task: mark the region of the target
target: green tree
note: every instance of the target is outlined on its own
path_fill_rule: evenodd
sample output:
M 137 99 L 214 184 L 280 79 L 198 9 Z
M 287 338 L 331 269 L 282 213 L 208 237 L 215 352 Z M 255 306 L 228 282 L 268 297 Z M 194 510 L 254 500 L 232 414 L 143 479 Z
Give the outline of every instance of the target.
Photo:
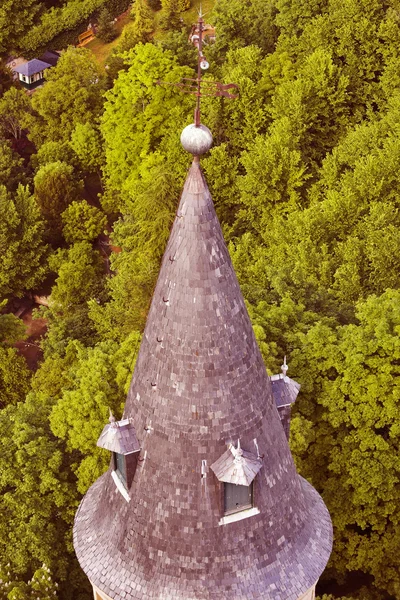
M 356 315 L 358 322 L 335 329 L 318 323 L 305 335 L 299 337 L 299 347 L 292 355 L 293 364 L 303 388 L 304 397 L 298 405 L 299 412 L 294 421 L 293 449 L 298 459 L 302 473 L 322 490 L 333 520 L 335 531 L 335 543 L 332 558 L 332 567 L 339 573 L 360 570 L 373 576 L 375 585 L 395 597 L 399 594 L 400 586 L 398 554 L 396 550 L 399 539 L 399 457 L 400 429 L 398 421 L 399 399 L 399 368 L 400 346 L 398 334 L 400 330 L 400 291 L 388 290 L 381 297 L 371 296 L 364 302 L 358 304 Z
M 160 23 L 162 29 L 167 30 L 171 30 L 176 29 L 180 27 L 180 23 L 181 5 L 182 4 L 181 0 L 161 0 L 162 8 Z
M 48 428 L 49 398 L 30 394 L 25 402 L 14 406 L 10 406 L 0 411 L 0 420 L 3 433 L 0 442 L 1 449 L 0 488 L 0 552 L 4 563 L 10 563 L 10 571 L 24 575 L 31 567 L 34 572 L 45 561 L 57 579 L 66 579 L 71 559 L 66 552 L 66 541 L 70 539 L 70 530 L 78 501 L 75 482 L 67 461 L 67 456 L 60 440 L 54 438 Z
M 58 161 L 46 164 L 39 169 L 34 178 L 34 190 L 35 198 L 41 210 L 43 216 L 50 227 L 50 238 L 54 240 L 61 232 L 62 226 L 61 213 L 68 207 L 71 202 L 78 200 L 82 192 L 82 188 L 81 183 L 75 180 L 73 167 L 63 162 Z
M 369 0 L 322 1 L 306 2 L 299 0 L 290 3 L 285 0 L 279 0 L 276 23 L 283 28 L 283 34 L 279 37 L 278 48 L 288 52 L 297 63 L 318 49 L 323 50 L 331 55 L 336 65 L 341 67 L 342 73 L 348 80 L 348 96 L 347 100 L 354 122 L 359 122 L 370 111 L 375 111 L 382 99 L 379 78 L 388 64 L 394 65 L 398 59 L 398 44 L 399 36 L 396 11 L 390 3 L 384 5 L 378 0 Z
M 0 10 L 0 52 L 4 53 L 11 50 L 17 46 L 20 36 L 27 31 L 34 21 L 35 17 L 40 9 L 40 3 L 35 0 L 22 1 L 6 0 L 1 3 Z
M 152 13 L 145 0 L 136 0 L 130 15 L 133 20 L 134 21 L 126 26 L 123 31 L 117 47 L 117 52 L 124 52 L 134 48 L 137 44 L 149 42 L 151 41 L 151 35 L 154 29 L 154 21 Z
M 108 212 L 116 212 L 122 208 L 125 191 L 124 185 L 129 177 L 128 189 L 138 177 L 141 165 L 146 157 L 156 151 L 168 157 L 169 165 L 175 165 L 175 171 L 183 175 L 187 165 L 187 157 L 176 140 L 177 134 L 187 122 L 187 115 L 191 112 L 192 104 L 190 99 L 178 93 L 174 86 L 159 86 L 155 85 L 158 80 L 164 80 L 172 83 L 193 74 L 188 68 L 179 66 L 172 54 L 150 44 L 136 46 L 131 52 L 129 57 L 130 69 L 126 72 L 121 72 L 112 90 L 107 93 L 104 113 L 101 125 L 101 130 L 104 140 L 106 163 L 103 170 L 106 187 L 106 192 L 101 202 Z
M 2 257 L 2 263 L 0 269 L 0 299 L 13 295 L 22 296 L 26 290 L 34 289 L 44 278 L 47 272 L 46 258 L 49 250 L 44 240 L 45 228 L 38 206 L 26 187 L 19 186 L 15 194 L 11 195 L 4 186 L 0 186 L 0 250 Z
M 84 48 L 75 48 L 71 46 L 63 52 L 57 66 L 46 71 L 46 85 L 36 91 L 32 99 L 32 105 L 37 114 L 29 122 L 29 136 L 38 148 L 46 141 L 60 142 L 69 141 L 72 133 L 78 123 L 85 123 L 92 122 L 100 114 L 103 102 L 102 98 L 105 88 L 105 74 L 103 69 L 99 66 L 91 52 Z
M 219 103 L 219 109 L 215 111 L 215 101 L 205 105 L 204 117 L 209 124 L 215 137 L 215 144 L 222 142 L 229 143 L 230 152 L 238 153 L 249 146 L 257 135 L 265 132 L 270 119 L 265 96 L 261 82 L 262 74 L 262 53 L 259 47 L 255 46 L 246 47 L 231 51 L 227 54 L 225 62 L 221 69 L 222 80 L 226 83 L 235 83 L 239 89 L 231 91 L 238 96 L 235 100 L 226 101 L 222 99 Z M 253 107 L 250 111 L 249 106 Z
M 49 326 L 48 333 L 42 344 L 46 358 L 53 353 L 61 355 L 65 352 L 69 340 L 77 339 L 87 344 L 92 344 L 96 340 L 93 325 L 88 315 L 88 301 L 93 298 L 96 303 L 103 300 L 103 292 L 104 264 L 98 251 L 93 249 L 90 243 L 82 241 L 76 243 L 67 250 L 61 249 L 52 255 L 49 261 L 51 269 L 57 273 L 57 278 L 51 292 L 49 308 L 43 309 L 40 313 L 48 319 Z
M 32 591 L 31 593 L 33 598 L 40 600 L 54 600 L 54 597 L 57 596 L 58 587 L 58 583 L 53 581 L 50 569 L 44 564 L 40 568 L 36 570 L 32 578 L 29 583 L 29 585 Z
M 295 38 L 299 36 L 307 25 L 313 22 L 313 20 L 326 11 L 328 4 L 327 0 L 312 0 L 311 2 L 307 0 L 277 0 L 276 5 L 277 11 L 276 22 L 282 32 L 288 36 Z
M 270 134 L 265 136 L 257 136 L 250 150 L 242 155 L 241 162 L 247 172 L 238 181 L 242 202 L 247 207 L 246 216 L 248 224 L 262 235 L 266 232 L 268 223 L 271 219 L 271 211 L 279 209 L 280 213 L 293 210 L 301 204 L 301 192 L 309 177 L 306 167 L 301 159 L 301 154 L 290 130 L 290 123 L 288 119 L 282 119 L 271 127 Z
M 84 303 L 91 297 L 99 292 L 99 280 L 103 270 L 103 264 L 97 251 L 94 250 L 88 242 L 81 241 L 75 244 L 68 250 L 58 250 L 50 259 L 50 267 L 58 273 L 55 285 L 52 290 L 51 299 L 51 304 L 54 311 L 64 315 L 69 314 L 73 314 L 77 305 Z
M 103 428 L 108 421 L 109 407 L 117 416 L 121 415 L 122 409 L 139 345 L 140 335 L 135 331 L 120 345 L 114 342 L 102 342 L 89 350 L 77 345 L 79 365 L 74 374 L 74 386 L 63 393 L 62 397 L 53 408 L 50 421 L 53 433 L 66 441 L 69 452 L 78 451 L 82 457 L 77 473 L 79 491 L 84 492 L 100 476 L 108 466 L 110 459 L 110 454 L 96 447 L 96 442 Z
M 98 129 L 91 123 L 78 123 L 72 133 L 71 136 L 70 146 L 78 158 L 81 166 L 87 173 L 100 173 L 100 169 L 104 162 L 104 157 L 102 149 L 102 140 Z
M 120 247 L 122 251 L 111 255 L 111 267 L 115 274 L 108 282 L 109 301 L 103 305 L 91 301 L 90 306 L 90 314 L 102 339 L 107 338 L 121 340 L 132 331 L 143 329 L 151 297 L 155 284 L 161 258 L 168 238 L 182 183 L 182 178 L 178 180 L 173 166 L 166 159 L 159 155 L 152 155 L 142 163 L 139 176 L 129 181 L 129 193 L 126 194 L 123 218 L 116 222 L 112 236 L 113 243 Z
M 18 354 L 16 349 L 8 347 L 0 346 L 0 410 L 7 406 L 19 402 L 24 401 L 25 397 L 29 390 L 30 374 L 24 358 Z
M 225 239 L 230 236 L 230 227 L 235 220 L 240 206 L 240 195 L 238 185 L 239 160 L 236 155 L 230 156 L 228 146 L 225 142 L 211 149 L 209 156 L 202 161 L 202 166 L 207 176 L 208 183 L 218 216 L 224 227 L 224 231 Z
M 73 166 L 77 163 L 76 155 L 70 144 L 67 142 L 58 142 L 50 140 L 42 144 L 35 155 L 34 153 L 31 157 L 31 161 L 32 167 L 36 170 L 49 163 L 58 162 L 66 163 Z
M 169 51 L 176 59 L 179 65 L 183 66 L 187 66 L 193 69 L 197 69 L 198 60 L 197 57 L 197 50 L 193 45 L 188 43 L 188 36 L 186 28 L 167 32 L 159 42 L 163 50 Z
M 13 151 L 10 143 L 6 140 L 0 138 L 0 185 L 5 186 L 10 192 L 15 192 L 19 183 L 23 183 L 24 176 L 23 175 L 23 159 Z
M 318 50 L 306 58 L 295 81 L 284 81 L 277 89 L 273 100 L 272 115 L 275 120 L 285 117 L 289 119 L 293 137 L 298 139 L 303 160 L 313 168 L 320 165 L 326 153 L 330 151 L 342 135 L 349 120 L 348 95 L 349 80 L 334 63 L 332 57 L 324 51 Z
M 104 213 L 97 208 L 88 204 L 85 199 L 80 202 L 72 202 L 66 210 L 62 214 L 62 220 L 64 224 L 63 231 L 63 235 L 67 242 L 72 243 L 83 241 L 91 241 L 98 237 L 104 230 L 107 223 L 107 219 Z
M 17 140 L 21 138 L 23 129 L 26 127 L 27 121 L 27 115 L 31 112 L 31 107 L 29 98 L 24 90 L 12 87 L 4 93 L 0 99 L 0 137 L 13 138 Z
M 212 55 L 218 62 L 222 61 L 228 51 L 252 45 L 258 45 L 264 54 L 273 52 L 278 35 L 278 30 L 274 22 L 275 12 L 275 2 L 270 0 L 218 0 L 213 10 L 213 22 L 217 32 L 215 46 L 212 51 Z
M 97 37 L 107 44 L 116 38 L 118 34 L 116 30 L 112 15 L 110 11 L 107 7 L 103 7 L 99 14 L 98 20 L 98 24 Z

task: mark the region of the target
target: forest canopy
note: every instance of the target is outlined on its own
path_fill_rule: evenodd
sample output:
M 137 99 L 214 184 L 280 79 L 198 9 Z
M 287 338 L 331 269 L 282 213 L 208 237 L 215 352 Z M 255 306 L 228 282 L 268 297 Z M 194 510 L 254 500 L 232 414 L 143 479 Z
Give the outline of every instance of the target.
M 291 447 L 298 469 L 321 493 L 334 521 L 334 550 L 319 591 L 323 600 L 389 600 L 400 597 L 400 273 L 400 1 L 389 0 L 218 0 L 208 18 L 217 29 L 216 43 L 207 46 L 208 80 L 239 84 L 237 100 L 204 97 L 201 120 L 212 130 L 215 144 L 202 163 L 268 372 L 276 373 L 286 354 L 291 376 L 303 385 L 292 418 Z M 111 408 L 120 417 L 163 253 L 190 160 L 179 144 L 179 132 L 193 120 L 193 99 L 171 86 L 155 86 L 158 79 L 171 84 L 194 75 L 193 53 L 179 19 L 186 2 L 138 0 L 105 70 L 88 49 L 65 48 L 57 66 L 47 72 L 45 84 L 29 97 L 2 73 L 0 99 L 0 246 L 3 259 L 0 268 L 0 417 L 3 434 L 0 440 L 0 600 L 25 598 L 89 600 L 92 594 L 73 554 L 71 524 L 83 493 L 108 466 L 109 456 L 95 444 Z M 110 2 L 73 0 L 66 3 L 1 1 L 0 9 L 0 52 L 32 51 L 52 45 L 52 41 Z M 46 323 L 39 363 L 29 367 L 18 348 L 25 335 L 22 321 L 15 316 L 16 301 L 39 293 L 47 288 L 49 299 L 34 315 Z M 154 37 L 154 24 L 159 18 L 165 33 Z

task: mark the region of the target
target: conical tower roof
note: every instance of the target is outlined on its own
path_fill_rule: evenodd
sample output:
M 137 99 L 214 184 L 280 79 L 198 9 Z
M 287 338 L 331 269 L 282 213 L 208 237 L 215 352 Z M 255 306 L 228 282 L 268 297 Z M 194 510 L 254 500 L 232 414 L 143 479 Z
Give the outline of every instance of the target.
M 119 600 L 251 600 L 297 600 L 317 581 L 329 558 L 332 540 L 331 521 L 323 501 L 314 489 L 297 474 L 272 395 L 271 387 L 205 179 L 196 158 L 189 171 L 159 275 L 127 400 L 124 419 L 131 419 L 141 448 L 140 458 L 128 496 L 124 497 L 117 488 L 110 469 L 88 491 L 77 513 L 74 531 L 74 544 L 79 561 L 91 582 L 111 598 Z M 244 453 L 250 453 L 263 463 L 254 480 L 254 509 L 247 518 L 224 524 L 223 485 L 210 468 L 239 439 Z

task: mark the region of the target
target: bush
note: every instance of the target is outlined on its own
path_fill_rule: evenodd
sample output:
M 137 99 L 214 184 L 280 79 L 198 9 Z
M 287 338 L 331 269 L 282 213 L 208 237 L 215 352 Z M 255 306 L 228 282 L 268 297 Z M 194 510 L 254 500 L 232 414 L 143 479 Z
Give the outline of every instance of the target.
M 75 201 L 62 213 L 62 220 L 64 224 L 63 233 L 64 237 L 67 242 L 72 243 L 83 241 L 92 241 L 100 235 L 104 229 L 107 223 L 107 219 L 103 212 L 97 208 L 90 205 L 84 200 L 80 202 Z
M 118 35 L 112 17 L 110 10 L 105 6 L 100 12 L 98 22 L 98 28 L 97 37 L 101 39 L 103 42 L 108 43 L 115 39 Z

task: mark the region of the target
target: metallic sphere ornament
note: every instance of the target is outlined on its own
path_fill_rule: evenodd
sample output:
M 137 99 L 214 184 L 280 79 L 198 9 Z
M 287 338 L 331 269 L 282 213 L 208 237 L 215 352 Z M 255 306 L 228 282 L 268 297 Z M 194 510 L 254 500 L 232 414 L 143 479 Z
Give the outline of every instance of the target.
M 196 126 L 195 124 L 190 124 L 182 131 L 181 138 L 181 142 L 184 149 L 195 156 L 199 156 L 205 154 L 212 146 L 213 140 L 212 135 L 209 129 L 203 125 Z

